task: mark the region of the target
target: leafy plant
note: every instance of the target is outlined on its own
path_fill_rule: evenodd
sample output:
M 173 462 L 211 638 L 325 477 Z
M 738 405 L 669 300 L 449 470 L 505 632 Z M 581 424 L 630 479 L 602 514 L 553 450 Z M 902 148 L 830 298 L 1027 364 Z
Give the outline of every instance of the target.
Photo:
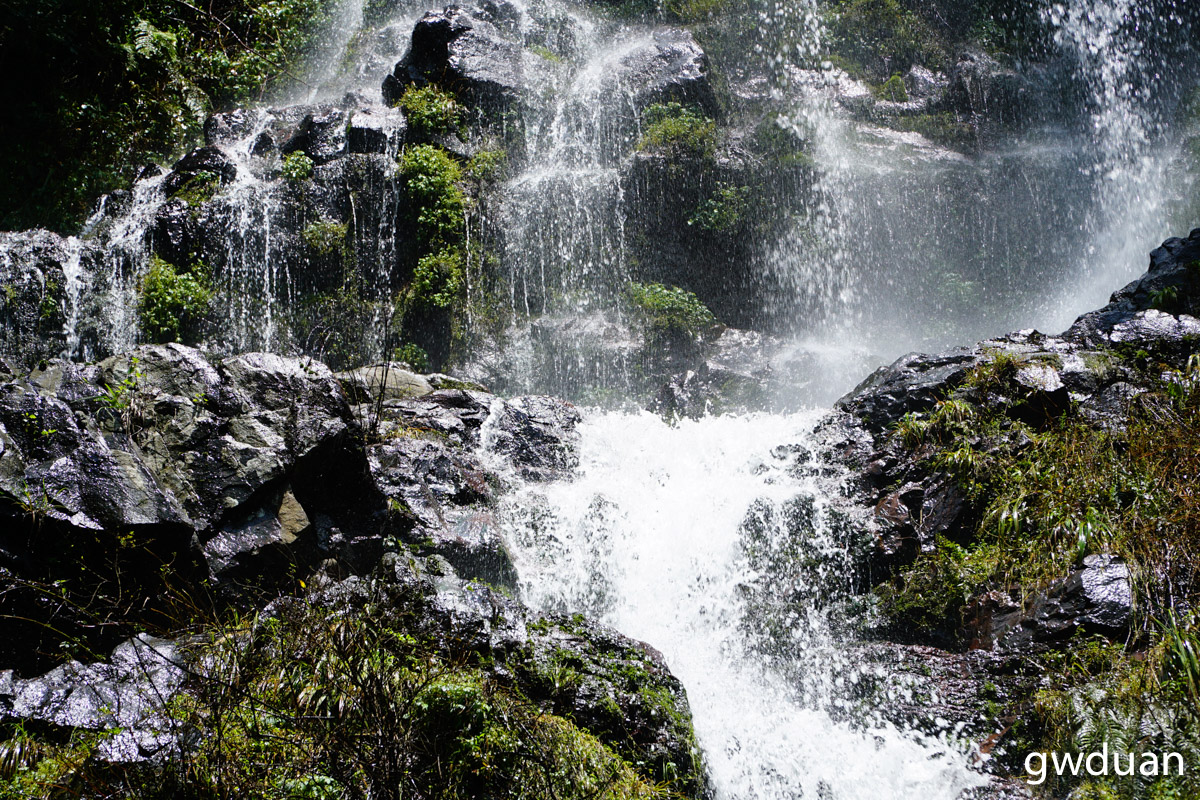
M 434 84 L 430 83 L 423 86 L 412 84 L 406 87 L 397 104 L 405 113 L 408 124 L 415 134 L 422 135 L 439 135 L 462 130 L 465 117 L 464 112 L 453 95 Z
M 415 236 L 426 253 L 435 252 L 458 243 L 464 234 L 466 199 L 459 185 L 463 178 L 462 170 L 458 163 L 445 151 L 431 145 L 416 145 L 405 150 L 400 162 L 401 172 L 412 207 L 415 211 Z
M 295 151 L 283 157 L 281 173 L 285 180 L 294 183 L 311 179 L 314 173 L 314 161 L 302 151 Z
M 732 186 L 725 184 L 720 184 L 711 196 L 702 202 L 688 220 L 688 224 L 711 232 L 722 233 L 733 233 L 743 226 L 749 206 L 750 188 L 743 186 Z
M 440 308 L 446 308 L 452 305 L 460 296 L 464 288 L 464 260 L 462 255 L 457 249 L 448 249 L 421 257 L 414 272 L 411 288 L 411 298 L 418 303 L 427 303 Z
M 907 90 L 902 76 L 898 74 L 894 74 L 875 90 L 876 97 L 883 100 L 895 102 L 907 102 L 909 98 Z
M 195 328 L 208 311 L 213 297 L 209 279 L 203 265 L 196 265 L 189 271 L 181 271 L 173 265 L 156 256 L 151 259 L 150 268 L 139 284 L 138 311 L 142 328 L 150 340 L 156 342 L 168 342 L 194 339 Z
M 658 330 L 683 332 L 696 334 L 715 324 L 715 317 L 694 293 L 677 287 L 669 287 L 655 283 L 633 283 L 628 290 L 628 296 L 634 307 L 640 311 L 650 328 Z
M 306 225 L 301 234 L 303 241 L 313 250 L 321 255 L 329 255 L 335 253 L 342 253 L 345 247 L 345 241 L 348 229 L 345 223 L 326 220 L 321 220 Z

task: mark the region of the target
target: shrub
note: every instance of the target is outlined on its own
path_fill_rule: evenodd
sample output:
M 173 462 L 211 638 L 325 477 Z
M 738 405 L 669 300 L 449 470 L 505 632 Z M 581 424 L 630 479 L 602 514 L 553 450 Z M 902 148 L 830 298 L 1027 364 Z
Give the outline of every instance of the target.
M 428 353 L 418 345 L 411 343 L 405 343 L 394 349 L 392 359 L 408 365 L 414 371 L 422 373 L 427 372 L 430 366 Z
M 397 104 L 405 113 L 409 127 L 418 135 L 438 135 L 460 130 L 464 123 L 463 110 L 452 95 L 433 84 L 422 86 L 411 84 L 404 91 Z
M 474 155 L 466 165 L 466 174 L 476 181 L 483 182 L 495 181 L 501 176 L 507 165 L 507 152 L 502 149 L 492 149 L 488 150 L 482 150 Z
M 284 156 L 282 163 L 282 175 L 285 180 L 293 183 L 311 179 L 314 173 L 314 161 L 302 151 L 296 151 Z
M 421 257 L 415 269 L 410 289 L 412 300 L 419 304 L 427 304 L 442 308 L 450 307 L 459 297 L 465 285 L 464 262 L 462 254 L 456 249 L 448 249 Z
M 740 229 L 744 223 L 749 204 L 748 200 L 750 192 L 749 187 L 721 184 L 709 198 L 702 202 L 689 219 L 688 224 L 714 233 L 731 233 Z
M 447 152 L 430 145 L 417 145 L 407 149 L 401 158 L 400 166 L 406 189 L 414 213 L 415 235 L 420 246 L 427 253 L 437 252 L 448 246 L 455 246 L 464 234 L 466 199 L 458 185 L 463 179 L 461 167 Z
M 139 284 L 138 312 L 142 328 L 150 340 L 157 343 L 193 340 L 194 327 L 208 311 L 212 298 L 209 278 L 201 265 L 182 272 L 173 265 L 155 256 L 151 260 L 150 268 Z
M 650 105 L 643 113 L 643 134 L 637 145 L 639 150 L 664 152 L 676 156 L 711 158 L 716 148 L 716 123 L 694 108 L 675 103 Z
M 693 293 L 678 287 L 669 287 L 655 283 L 633 283 L 627 292 L 632 304 L 643 316 L 651 329 L 663 331 L 673 331 L 696 334 L 716 323 L 712 313 Z

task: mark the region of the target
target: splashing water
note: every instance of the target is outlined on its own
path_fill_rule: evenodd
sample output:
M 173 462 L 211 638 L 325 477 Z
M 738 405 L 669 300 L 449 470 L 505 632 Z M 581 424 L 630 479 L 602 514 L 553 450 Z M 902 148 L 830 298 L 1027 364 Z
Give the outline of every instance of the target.
M 858 677 L 822 609 L 846 590 L 845 548 L 823 505 L 828 490 L 813 478 L 795 477 L 782 442 L 800 442 L 813 422 L 812 415 L 713 417 L 671 426 L 646 413 L 592 415 L 581 424 L 581 463 L 575 480 L 546 486 L 525 485 L 508 498 L 502 511 L 517 561 L 524 600 L 541 611 L 587 613 L 659 649 L 688 691 L 697 732 L 718 799 L 739 800 L 817 797 L 833 800 L 950 800 L 983 780 L 967 768 L 967 757 L 946 741 L 902 732 L 883 723 L 835 721 L 835 712 L 849 708 L 848 692 Z

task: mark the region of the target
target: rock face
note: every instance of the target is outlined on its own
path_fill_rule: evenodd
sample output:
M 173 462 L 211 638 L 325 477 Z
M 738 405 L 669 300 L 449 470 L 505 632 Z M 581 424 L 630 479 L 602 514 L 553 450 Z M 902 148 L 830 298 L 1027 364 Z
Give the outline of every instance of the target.
M 512 565 L 490 519 L 489 507 L 504 473 L 539 479 L 560 476 L 573 466 L 575 409 L 549 398 L 500 399 L 477 390 L 433 389 L 427 379 L 397 370 L 365 369 L 340 378 L 318 362 L 254 353 L 211 362 L 198 351 L 178 345 L 140 347 L 133 354 L 86 367 L 60 362 L 0 386 L 0 509 L 6 520 L 0 544 L 8 584 L 17 588 L 3 602 L 20 604 L 35 598 L 22 594 L 23 581 L 66 580 L 66 590 L 106 587 L 136 574 L 150 614 L 168 614 L 167 572 L 182 583 L 174 588 L 199 603 L 235 602 L 292 586 L 322 560 L 334 559 L 350 572 L 369 569 L 395 541 L 444 557 L 464 576 L 514 587 Z M 13 664 L 41 663 L 38 652 L 11 639 L 2 654 Z M 153 564 L 167 570 L 156 578 Z
M 72 260 L 67 241 L 49 231 L 31 231 L 19 233 L 0 233 L 0 321 L 0 358 L 7 362 L 7 369 L 14 373 L 27 370 L 42 360 L 54 357 L 64 350 L 67 343 L 63 327 L 66 311 L 66 280 L 63 267 Z
M 1109 306 L 1081 317 L 1067 332 L 1053 337 L 1029 330 L 937 355 L 910 354 L 877 371 L 837 404 L 837 409 L 818 429 L 828 453 L 856 471 L 848 506 L 875 539 L 873 551 L 859 564 L 862 585 L 875 585 L 932 548 L 937 537 L 964 544 L 973 536 L 982 512 L 947 473 L 932 467 L 925 459 L 931 450 L 905 442 L 899 428 L 905 417 L 927 418 L 940 402 L 954 397 L 973 372 L 1005 358 L 1014 366 L 994 389 L 1003 400 L 1006 414 L 1036 430 L 1045 428 L 1074 405 L 1082 418 L 1095 427 L 1119 429 L 1127 419 L 1130 400 L 1145 390 L 1134 359 L 1135 351 L 1175 369 L 1184 370 L 1200 331 L 1200 320 L 1193 318 L 1200 281 L 1200 233 L 1198 229 L 1185 239 L 1171 239 L 1152 254 L 1149 273 L 1113 295 Z M 1017 650 L 1058 645 L 1076 628 L 1120 638 L 1130 623 L 1130 592 L 1127 566 L 1096 556 L 1023 608 L 1004 592 L 992 592 L 975 599 L 967 611 L 969 631 L 946 631 L 952 640 L 960 634 L 980 647 Z
M 708 58 L 689 31 L 678 29 L 664 29 L 652 32 L 644 41 L 624 55 L 616 65 L 611 77 L 629 92 L 638 107 L 644 107 L 652 103 L 677 103 L 697 106 L 710 116 L 720 116 L 722 112 L 711 83 L 711 70 Z
M 112 732 L 95 756 L 110 762 L 163 761 L 179 754 L 187 737 L 165 707 L 194 677 L 206 643 L 129 634 L 147 623 L 164 630 L 187 623 L 186 613 L 231 603 L 250 608 L 272 596 L 310 590 L 304 602 L 352 616 L 366 605 L 383 609 L 453 664 L 468 659 L 550 713 L 566 717 L 607 744 L 648 781 L 666 783 L 694 798 L 703 792 L 704 778 L 683 689 L 653 649 L 581 618 L 539 619 L 513 598 L 516 575 L 490 509 L 505 481 L 563 479 L 574 466 L 578 411 L 553 397 L 525 397 L 507 401 L 442 375 L 420 376 L 389 363 L 337 375 L 318 362 L 258 353 L 211 361 L 198 351 L 176 344 L 144 347 L 89 367 L 60 362 L 0 385 L 0 606 L 5 616 L 0 678 L 0 721 L 33 721 L 51 730 Z M 88 648 L 90 660 L 59 663 L 59 635 Z M 268 618 L 297 599 L 273 600 L 262 614 Z

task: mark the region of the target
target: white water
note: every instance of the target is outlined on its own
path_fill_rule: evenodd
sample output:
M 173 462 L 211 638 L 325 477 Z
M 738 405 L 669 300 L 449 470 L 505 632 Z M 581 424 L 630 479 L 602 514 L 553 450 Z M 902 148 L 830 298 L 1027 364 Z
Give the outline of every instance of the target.
M 789 474 L 787 453 L 771 454 L 779 445 L 803 440 L 815 416 L 711 417 L 670 426 L 652 414 L 591 414 L 581 425 L 580 465 L 576 479 L 547 486 L 527 485 L 508 497 L 502 510 L 520 574 L 523 600 L 544 612 L 584 612 L 658 648 L 687 689 L 701 746 L 719 800 L 792 800 L 799 797 L 838 800 L 951 800 L 983 779 L 968 769 L 964 746 L 903 732 L 876 721 L 836 722 L 829 712 L 849 709 L 848 693 L 859 676 L 820 608 L 845 593 L 844 546 L 828 528 L 821 507 L 829 487 Z M 813 498 L 816 509 L 814 529 L 804 534 L 787 525 L 787 507 L 798 495 Z M 765 638 L 773 620 L 785 622 L 786 642 Z M 793 554 L 783 574 L 769 566 L 779 554 Z M 806 571 L 796 566 L 801 560 L 817 565 Z M 768 650 L 784 653 L 768 659 Z

